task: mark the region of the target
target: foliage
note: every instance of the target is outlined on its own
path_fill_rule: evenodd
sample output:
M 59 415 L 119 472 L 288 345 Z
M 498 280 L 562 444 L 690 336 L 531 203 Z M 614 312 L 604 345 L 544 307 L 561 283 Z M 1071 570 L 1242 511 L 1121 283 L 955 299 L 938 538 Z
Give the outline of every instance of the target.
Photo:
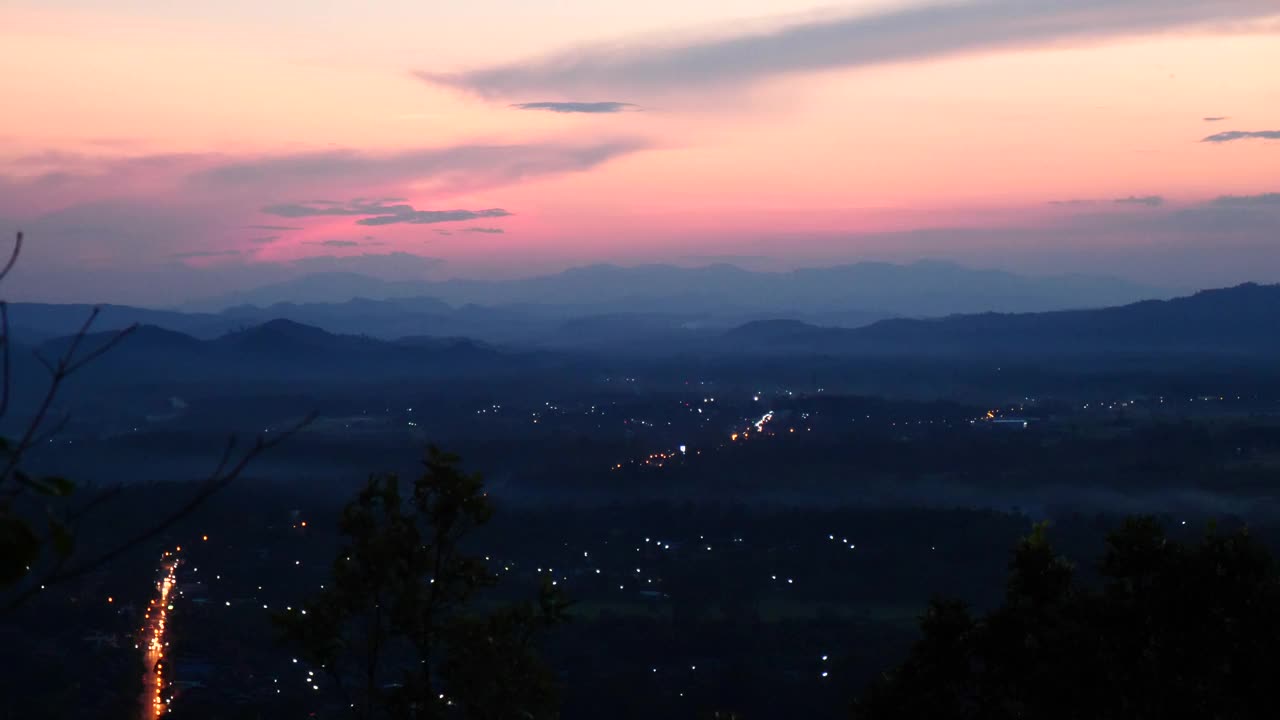
M 1280 641 L 1280 573 L 1268 551 L 1245 531 L 1220 533 L 1212 529 L 1194 546 L 1170 541 L 1153 518 L 1131 518 L 1110 535 L 1099 567 L 1103 587 L 1089 589 L 1076 580 L 1070 564 L 1052 552 L 1042 525 L 1018 545 L 1013 554 L 1004 605 L 977 619 L 961 603 L 935 599 L 921 621 L 922 636 L 904 663 L 872 687 L 854 706 L 853 716 L 861 720 L 928 718 L 934 719 L 1069 718 L 1246 718 L 1276 716 L 1280 704 L 1270 686 L 1270 668 Z
M 493 512 L 479 475 L 461 472 L 458 458 L 431 447 L 424 461 L 424 473 L 406 489 L 396 475 L 375 475 L 343 513 L 339 530 L 347 541 L 334 562 L 332 580 L 302 608 L 275 616 L 285 642 L 328 673 L 356 718 L 555 718 L 557 701 L 554 678 L 539 660 L 534 647 L 539 631 L 561 620 L 568 605 L 550 582 L 545 582 L 538 602 L 484 611 L 478 609 L 478 593 L 497 582 L 482 558 L 463 553 L 460 541 L 489 520 Z

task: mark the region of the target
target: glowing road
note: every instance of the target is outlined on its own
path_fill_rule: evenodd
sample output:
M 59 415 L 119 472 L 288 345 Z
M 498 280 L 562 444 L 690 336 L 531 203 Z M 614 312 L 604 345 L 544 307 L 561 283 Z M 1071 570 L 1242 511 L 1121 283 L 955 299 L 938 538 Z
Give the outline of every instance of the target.
M 165 637 L 168 614 L 172 610 L 171 595 L 176 583 L 176 571 L 179 561 L 173 552 L 164 552 L 159 570 L 163 575 L 156 585 L 157 596 L 151 600 L 144 616 L 144 625 L 139 636 L 147 641 L 144 656 L 145 666 L 143 680 L 142 712 L 141 717 L 145 720 L 153 720 L 164 714 L 168 708 L 168 699 L 163 697 L 164 685 L 164 662 L 166 642 Z

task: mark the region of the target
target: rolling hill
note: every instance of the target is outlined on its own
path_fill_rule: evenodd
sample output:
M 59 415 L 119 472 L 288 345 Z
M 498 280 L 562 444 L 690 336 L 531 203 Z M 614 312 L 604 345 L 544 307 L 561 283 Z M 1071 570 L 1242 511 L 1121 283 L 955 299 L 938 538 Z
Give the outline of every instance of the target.
M 722 335 L 722 350 L 769 353 L 935 355 L 939 354 L 972 355 L 994 354 L 1023 357 L 1092 354 L 1166 354 L 1214 356 L 1280 353 L 1280 285 L 1261 285 L 1249 283 L 1230 288 L 1202 291 L 1190 296 L 1161 301 L 1146 301 L 1105 309 L 1013 314 L 983 313 L 922 320 L 892 319 L 853 329 L 822 327 L 791 321 L 749 322 Z

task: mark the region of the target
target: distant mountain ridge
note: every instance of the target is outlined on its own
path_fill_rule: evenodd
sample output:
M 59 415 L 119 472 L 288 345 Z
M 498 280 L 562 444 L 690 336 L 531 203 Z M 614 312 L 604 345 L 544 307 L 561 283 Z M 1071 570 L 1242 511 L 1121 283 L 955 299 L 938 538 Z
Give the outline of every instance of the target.
M 539 358 L 533 354 L 505 351 L 466 339 L 410 338 L 392 342 L 359 335 L 340 335 L 288 320 L 276 319 L 205 340 L 151 325 L 140 325 L 131 335 L 83 371 L 135 382 L 203 382 L 220 379 L 279 382 L 297 379 L 326 379 L 343 380 L 448 377 L 481 374 L 525 367 Z M 71 344 L 72 335 L 41 342 L 35 350 L 44 357 L 60 357 Z M 81 342 L 81 352 L 89 352 L 112 339 L 114 331 L 89 333 Z
M 825 327 L 788 319 L 757 320 L 727 330 L 689 327 L 684 316 L 615 317 L 601 314 L 564 324 L 562 353 L 504 350 L 469 338 L 416 334 L 385 340 L 358 333 L 335 333 L 282 317 L 251 325 L 233 317 L 241 325 L 206 340 L 173 330 L 146 324 L 85 372 L 141 383 L 223 380 L 277 382 L 310 379 L 341 380 L 479 376 L 530 368 L 531 363 L 564 363 L 577 351 L 621 352 L 628 356 L 795 357 L 799 356 L 1006 359 L 1042 363 L 1091 356 L 1239 358 L 1251 362 L 1280 360 L 1280 285 L 1246 284 L 1163 301 L 1145 301 L 1104 309 L 1015 314 L 961 314 L 935 319 L 891 319 L 860 328 Z M 39 343 L 38 351 L 45 357 L 58 357 L 71 340 L 65 336 Z M 96 332 L 85 338 L 82 349 L 89 350 L 110 338 L 110 332 Z
M 172 352 L 185 353 L 183 343 L 161 333 L 161 328 L 209 345 L 201 351 L 256 353 L 271 361 L 271 355 L 343 356 L 361 363 L 364 355 L 399 355 L 428 348 L 455 353 L 492 351 L 494 346 L 553 351 L 656 356 L 690 353 L 709 355 L 728 353 L 765 354 L 882 355 L 995 354 L 1027 356 L 1115 353 L 1243 354 L 1272 351 L 1280 345 L 1280 286 L 1248 284 L 1167 300 L 1142 301 L 1108 308 L 1027 313 L 970 313 L 931 319 L 887 319 L 857 328 L 830 326 L 776 313 L 736 316 L 691 313 L 594 312 L 564 317 L 548 306 L 454 307 L 435 298 L 355 299 L 336 304 L 279 304 L 264 308 L 243 305 L 218 313 L 180 313 L 114 306 L 105 306 L 95 330 L 110 330 L 135 322 L 146 325 L 154 343 L 166 338 Z M 90 307 L 18 304 L 9 306 L 16 342 L 30 344 L 76 332 Z
M 1214 355 L 1280 352 L 1280 285 L 1245 284 L 1230 288 L 1207 290 L 1176 299 L 1143 301 L 1104 309 L 1015 314 L 988 313 L 955 315 L 934 319 L 892 319 L 853 329 L 822 327 L 791 321 L 753 322 L 724 333 L 725 348 L 772 353 L 866 354 L 871 353 L 914 354 L 1012 355 L 1019 356 L 1086 353 L 1144 353 L 1159 352 Z
M 775 313 L 796 316 L 853 314 L 860 317 L 853 324 L 890 316 L 936 316 L 954 312 L 1021 312 L 1084 307 L 1099 307 L 1171 295 L 1166 291 L 1113 278 L 1076 275 L 1030 277 L 997 270 L 970 269 L 950 262 L 921 261 L 907 264 L 872 262 L 780 272 L 757 272 L 722 263 L 694 268 L 660 264 L 628 266 L 604 264 L 572 268 L 555 274 L 499 281 L 457 279 L 433 282 L 386 281 L 349 273 L 319 274 L 188 304 L 183 309 L 209 312 L 237 305 L 269 306 L 278 303 L 345 302 L 358 297 L 382 300 L 416 297 L 436 298 L 450 305 L 560 307 L 562 316 L 596 313 L 681 313 L 723 316 Z

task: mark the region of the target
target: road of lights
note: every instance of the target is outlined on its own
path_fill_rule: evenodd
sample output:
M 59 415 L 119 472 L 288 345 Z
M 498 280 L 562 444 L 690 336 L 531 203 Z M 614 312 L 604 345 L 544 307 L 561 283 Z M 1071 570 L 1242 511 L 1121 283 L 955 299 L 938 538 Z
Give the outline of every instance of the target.
M 180 561 L 172 552 L 164 552 L 160 566 L 164 576 L 157 585 L 157 596 L 151 600 L 144 616 L 144 626 L 141 636 L 148 639 L 145 654 L 146 669 L 144 675 L 144 696 L 143 719 L 148 720 L 162 716 L 168 709 L 168 701 L 162 697 L 164 686 L 164 649 L 166 645 L 165 636 L 168 614 L 172 609 L 171 594 L 176 582 L 176 569 Z

